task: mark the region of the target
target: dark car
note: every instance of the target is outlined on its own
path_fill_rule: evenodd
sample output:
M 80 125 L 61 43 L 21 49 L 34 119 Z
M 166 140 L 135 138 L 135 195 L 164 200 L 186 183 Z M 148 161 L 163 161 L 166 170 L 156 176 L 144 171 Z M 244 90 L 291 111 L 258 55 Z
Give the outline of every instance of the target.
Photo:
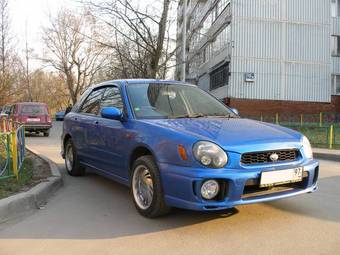
M 48 111 L 47 105 L 43 103 L 29 102 L 25 102 L 23 103 L 16 103 L 11 106 L 9 115 L 12 120 L 22 123 L 25 127 L 25 131 L 38 133 L 42 132 L 46 137 L 49 136 L 49 132 L 52 125 L 51 117 Z
M 65 116 L 65 111 L 60 111 L 56 113 L 55 116 L 55 120 L 58 121 L 63 121 Z

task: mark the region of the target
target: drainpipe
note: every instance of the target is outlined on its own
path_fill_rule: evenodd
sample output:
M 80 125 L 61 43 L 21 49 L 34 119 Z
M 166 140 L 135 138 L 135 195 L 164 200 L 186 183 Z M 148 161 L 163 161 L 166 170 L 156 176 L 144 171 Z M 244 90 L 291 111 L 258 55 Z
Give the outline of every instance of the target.
M 183 20 L 182 37 L 182 71 L 181 69 L 182 77 L 182 81 L 184 81 L 185 83 L 186 77 L 186 39 L 187 33 L 186 35 L 187 25 L 187 0 L 184 0 L 183 3 Z

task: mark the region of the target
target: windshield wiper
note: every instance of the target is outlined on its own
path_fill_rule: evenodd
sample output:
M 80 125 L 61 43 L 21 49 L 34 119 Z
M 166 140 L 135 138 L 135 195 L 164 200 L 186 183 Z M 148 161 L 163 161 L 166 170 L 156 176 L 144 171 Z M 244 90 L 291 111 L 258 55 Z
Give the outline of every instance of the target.
M 198 114 L 186 114 L 173 116 L 169 116 L 169 118 L 179 119 L 182 118 L 200 118 L 207 117 L 209 116 L 200 113 Z
M 237 116 L 232 114 L 226 115 L 220 115 L 217 113 L 215 114 L 208 114 L 204 115 L 204 117 L 209 118 L 224 118 L 228 119 L 233 118 L 240 118 Z
M 228 115 L 209 114 L 197 113 L 196 115 L 196 113 L 194 114 L 186 114 L 173 116 L 169 116 L 170 120 L 172 117 L 173 119 L 188 118 L 224 118 L 228 119 L 233 118 L 239 118 L 238 116 L 230 114 Z

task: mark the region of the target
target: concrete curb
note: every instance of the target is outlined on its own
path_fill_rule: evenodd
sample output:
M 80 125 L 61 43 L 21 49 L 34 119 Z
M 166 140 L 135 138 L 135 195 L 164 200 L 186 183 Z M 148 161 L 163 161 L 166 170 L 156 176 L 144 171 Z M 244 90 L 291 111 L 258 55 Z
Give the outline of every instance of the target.
M 340 156 L 335 154 L 331 154 L 318 152 L 314 152 L 314 157 L 318 159 L 328 160 L 333 161 L 340 162 Z
M 4 199 L 0 200 L 0 223 L 1 223 L 18 218 L 35 210 L 39 209 L 46 204 L 48 199 L 63 185 L 63 181 L 57 165 L 49 159 L 44 156 L 40 155 L 35 151 L 27 146 L 25 148 L 49 164 L 51 170 L 52 176 L 48 178 L 45 182 L 40 183 L 28 191 L 17 194 Z

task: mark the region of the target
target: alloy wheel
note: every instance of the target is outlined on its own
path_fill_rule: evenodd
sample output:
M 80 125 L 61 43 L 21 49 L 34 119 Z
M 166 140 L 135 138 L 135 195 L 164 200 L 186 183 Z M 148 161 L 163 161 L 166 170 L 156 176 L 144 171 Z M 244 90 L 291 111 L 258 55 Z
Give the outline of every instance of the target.
M 66 146 L 66 150 L 65 157 L 66 167 L 67 171 L 71 172 L 73 167 L 73 149 L 71 144 L 69 144 Z
M 153 187 L 154 189 L 152 177 L 149 170 L 146 166 L 142 165 L 140 165 L 136 167 L 136 168 L 133 175 L 132 186 L 133 195 L 136 202 L 139 207 L 144 210 L 148 209 L 151 206 L 153 198 Z

